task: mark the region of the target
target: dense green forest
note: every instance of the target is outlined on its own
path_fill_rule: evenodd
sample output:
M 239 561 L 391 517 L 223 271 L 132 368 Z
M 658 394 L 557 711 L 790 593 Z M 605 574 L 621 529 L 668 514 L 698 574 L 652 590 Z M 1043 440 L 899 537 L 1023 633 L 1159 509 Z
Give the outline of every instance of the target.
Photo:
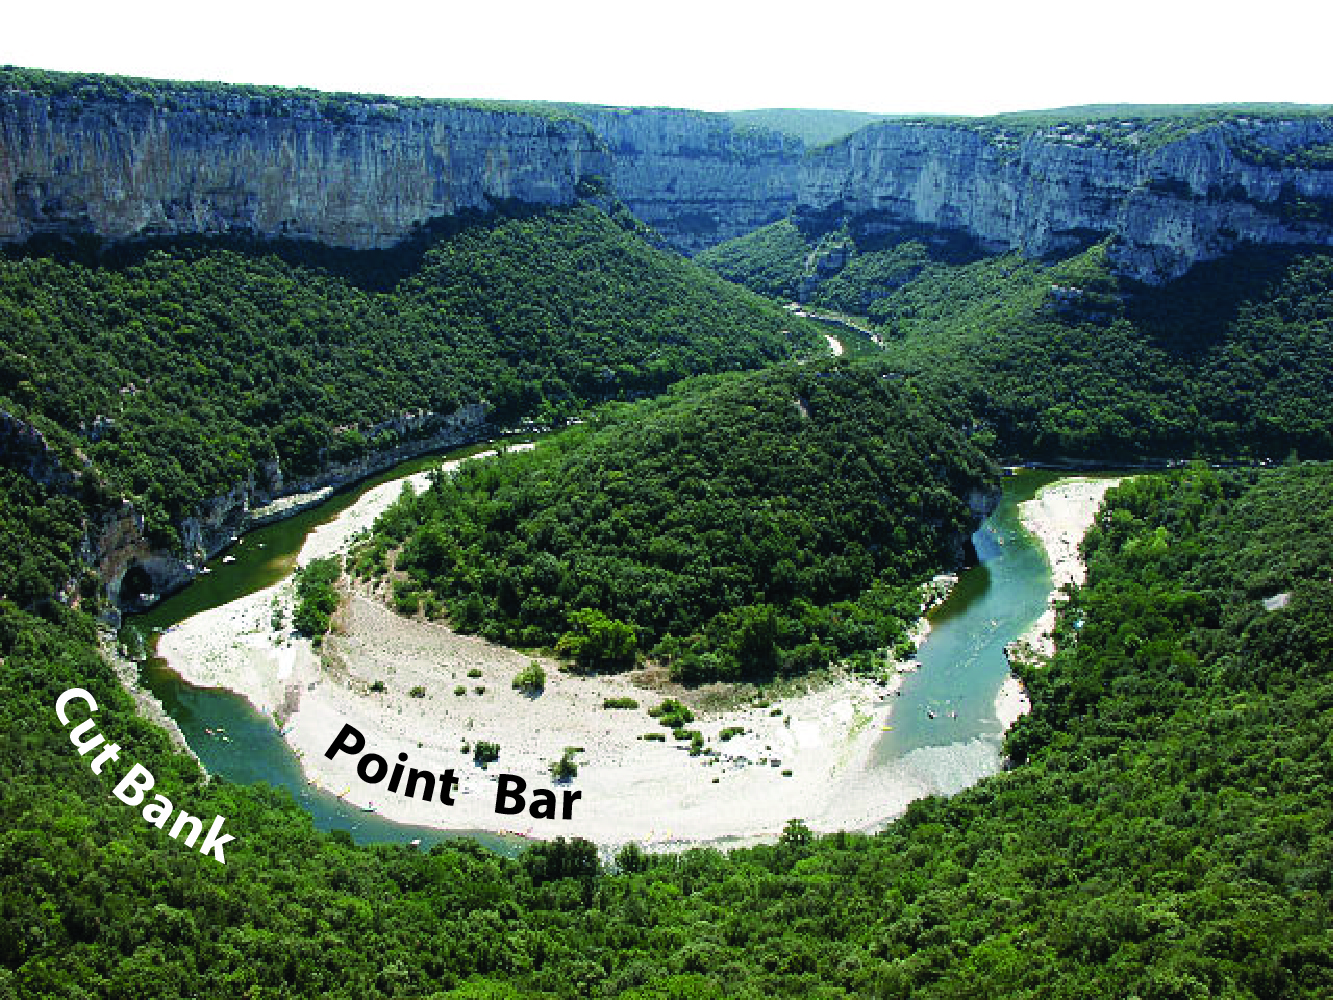
M 1063 612 L 1055 660 L 1025 672 L 1035 709 L 1008 739 L 1017 766 L 949 799 L 923 799 L 881 834 L 817 837 L 793 823 L 776 845 L 723 853 L 701 849 L 656 858 L 629 847 L 607 860 L 584 842 L 539 844 L 512 861 L 463 842 L 419 853 L 397 846 L 354 848 L 342 834 L 322 835 L 287 794 L 202 779 L 198 768 L 137 715 L 97 650 L 90 621 L 54 602 L 34 614 L 0 601 L 0 781 L 0 996 L 145 998 L 202 995 L 465 998 L 469 999 L 612 997 L 652 1000 L 795 997 L 1145 997 L 1327 997 L 1333 988 L 1330 809 L 1333 634 L 1333 468 L 1292 468 L 1218 476 L 1203 469 L 1137 480 L 1114 491 L 1086 544 L 1090 580 Z M 143 822 L 73 750 L 52 709 L 58 694 L 77 684 L 97 697 L 97 728 L 153 773 L 166 795 L 207 818 L 219 812 L 239 839 L 228 845 L 225 870 Z M 1269 612 L 1260 600 L 1284 594 L 1290 603 Z
M 841 657 L 901 644 L 920 607 L 919 582 L 958 559 L 974 522 L 967 497 L 995 488 L 993 466 L 911 389 L 876 368 L 847 364 L 795 365 L 681 384 L 663 398 L 601 410 L 586 426 L 565 432 L 536 450 L 460 470 L 388 512 L 354 560 L 360 574 L 383 574 L 393 553 L 396 569 L 409 575 L 394 585 L 398 606 L 415 612 L 423 594 L 429 610 L 446 610 L 455 626 L 510 644 L 553 646 L 591 667 L 630 665 L 636 648 L 667 660 L 678 680 L 697 681 L 799 672 Z
M 1012 459 L 1100 458 L 1111 461 L 1207 456 L 1220 459 L 1281 460 L 1291 453 L 1325 459 L 1333 454 L 1333 328 L 1333 258 L 1326 250 L 1255 248 L 1197 266 L 1181 279 L 1159 288 L 1116 278 L 1101 244 L 1061 262 L 1033 261 L 1014 254 L 968 260 L 965 247 L 944 248 L 912 237 L 888 244 L 842 235 L 837 239 L 852 252 L 847 266 L 818 285 L 809 302 L 867 316 L 885 338 L 884 364 L 963 404 L 985 429 L 977 440 Z M 787 221 L 700 254 L 701 262 L 766 294 L 787 297 L 805 271 L 803 258 L 820 244 Z
M 399 442 L 402 433 L 385 423 L 400 414 L 426 410 L 447 415 L 462 404 L 485 402 L 497 424 L 523 416 L 554 422 L 574 415 L 588 402 L 654 392 L 687 375 L 759 365 L 819 341 L 801 322 L 674 255 L 658 251 L 590 206 L 509 218 L 475 219 L 433 237 L 429 232 L 393 251 L 343 252 L 306 244 L 235 244 L 201 241 L 161 248 L 65 250 L 63 259 L 32 245 L 0 263 L 0 407 L 37 423 L 71 456 L 76 448 L 97 466 L 115 492 L 135 498 L 159 541 L 171 542 L 172 525 L 276 456 L 289 479 Z

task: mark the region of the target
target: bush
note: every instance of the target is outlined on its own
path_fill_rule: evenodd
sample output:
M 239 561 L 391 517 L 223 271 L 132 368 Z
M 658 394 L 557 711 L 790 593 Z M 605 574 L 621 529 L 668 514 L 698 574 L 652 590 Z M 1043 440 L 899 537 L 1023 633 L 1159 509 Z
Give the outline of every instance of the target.
M 473 758 L 475 762 L 484 767 L 487 763 L 497 761 L 500 755 L 500 746 L 496 743 L 485 741 L 478 741 L 473 748 Z
M 370 685 L 369 690 L 374 693 L 382 693 L 387 691 L 387 686 L 383 680 L 379 680 L 377 679 Z
M 342 572 L 341 560 L 336 557 L 314 560 L 306 566 L 297 570 L 295 577 L 297 604 L 292 620 L 294 628 L 303 635 L 312 638 L 322 637 L 328 630 L 332 613 L 336 610 L 339 600 L 335 585 Z
M 724 742 L 729 740 L 736 736 L 741 735 L 745 732 L 745 728 L 741 726 L 732 726 L 723 728 L 718 738 Z
M 627 697 L 604 698 L 603 709 L 637 709 L 640 705 L 634 698 Z
M 664 733 L 656 732 L 651 732 L 642 735 L 638 738 L 645 741 L 662 742 L 666 742 L 666 736 Z
M 478 668 L 471 668 L 467 673 L 468 678 L 479 678 L 483 676 L 483 672 Z
M 550 772 L 556 780 L 570 780 L 578 774 L 578 766 L 574 759 L 576 748 L 566 747 L 561 758 L 550 765 Z
M 694 721 L 694 715 L 689 708 L 677 700 L 673 699 L 665 699 L 655 708 L 649 710 L 649 714 L 667 728 L 676 729 Z
M 539 661 L 533 660 L 526 668 L 514 677 L 511 686 L 515 689 L 530 695 L 538 695 L 543 692 L 546 680 L 545 672 Z
M 454 696 L 464 696 L 466 693 L 466 687 L 463 685 L 456 685 L 454 689 Z
M 413 698 L 424 698 L 426 695 L 426 688 L 420 684 L 410 689 L 409 696 Z

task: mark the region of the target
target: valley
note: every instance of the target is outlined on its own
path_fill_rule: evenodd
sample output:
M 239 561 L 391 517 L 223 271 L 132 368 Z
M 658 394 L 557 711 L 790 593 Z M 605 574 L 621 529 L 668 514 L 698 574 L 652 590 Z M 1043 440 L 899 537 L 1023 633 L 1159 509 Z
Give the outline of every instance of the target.
M 985 997 L 1324 998 L 1333 988 L 1330 928 L 1333 498 L 1333 116 L 1314 105 L 1100 105 L 974 117 L 771 110 L 736 114 L 565 102 L 431 99 L 65 72 L 0 67 L 0 835 L 0 997 L 432 997 L 447 1000 L 716 1000 Z M 98 747 L 71 745 L 70 692 L 95 706 Z M 99 771 L 131 749 L 136 780 Z

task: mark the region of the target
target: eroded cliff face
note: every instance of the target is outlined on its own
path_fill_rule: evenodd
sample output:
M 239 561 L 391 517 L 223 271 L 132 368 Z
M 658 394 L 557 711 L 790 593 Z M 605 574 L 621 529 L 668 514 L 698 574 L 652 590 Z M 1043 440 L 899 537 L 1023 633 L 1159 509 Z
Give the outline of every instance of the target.
M 487 210 L 496 199 L 537 204 L 566 204 L 574 201 L 581 177 L 611 173 L 611 163 L 601 144 L 583 123 L 518 113 L 434 105 L 413 108 L 389 102 L 349 104 L 328 118 L 314 99 L 181 92 L 164 101 L 40 95 L 11 91 L 0 93 L 0 240 L 19 241 L 37 234 L 94 234 L 115 240 L 143 236 L 240 232 L 267 237 L 303 238 L 356 249 L 387 247 L 407 236 L 416 224 L 469 209 Z
M 1290 120 L 1236 119 L 1200 128 L 1173 141 L 1161 142 L 1130 121 L 1058 126 L 1019 137 L 990 122 L 978 127 L 888 121 L 870 125 L 843 141 L 808 155 L 801 169 L 796 212 L 807 217 L 852 222 L 862 228 L 888 230 L 901 225 L 924 225 L 965 233 L 994 251 L 1015 249 L 1032 256 L 1059 255 L 1113 235 L 1112 260 L 1123 274 L 1154 283 L 1180 276 L 1195 263 L 1220 257 L 1240 244 L 1333 244 L 1333 170 L 1298 164 L 1320 160 L 1301 154 L 1333 145 L 1333 119 L 1305 117 Z
M 674 247 L 690 254 L 784 217 L 793 208 L 803 149 L 799 141 L 776 132 L 757 129 L 738 129 L 726 117 L 685 110 L 627 108 L 579 109 L 578 114 L 601 137 L 611 156 L 610 182 L 615 193 L 639 219 L 656 229 Z
M 121 499 L 87 512 L 79 555 L 81 563 L 97 572 L 108 604 L 104 619 L 118 625 L 120 610 L 140 611 L 194 579 L 207 560 L 220 553 L 247 529 L 294 514 L 326 499 L 330 493 L 420 454 L 481 441 L 489 432 L 485 404 L 473 403 L 448 414 L 420 411 L 398 414 L 371 429 L 375 433 L 393 431 L 397 444 L 344 463 L 328 462 L 317 473 L 299 478 L 287 477 L 277 460 L 263 465 L 225 493 L 205 500 L 193 514 L 175 525 L 180 544 L 169 548 L 154 544 L 142 514 L 131 500 Z M 0 411 L 0 466 L 16 469 L 40 484 L 77 495 L 85 476 L 97 476 L 90 465 L 72 472 L 38 429 L 5 411 Z M 61 589 L 61 600 L 77 600 L 74 578 Z
M 496 200 L 560 206 L 575 201 L 593 178 L 603 178 L 635 214 L 685 253 L 737 236 L 785 215 L 794 203 L 802 145 L 776 132 L 737 128 L 725 116 L 661 109 L 575 108 L 564 117 L 413 102 L 353 100 L 326 107 L 317 99 L 186 89 L 136 98 L 83 94 L 45 95 L 13 90 L 0 93 L 0 241 L 21 241 L 38 234 L 93 234 L 112 239 L 173 235 L 238 233 L 313 240 L 356 249 L 391 247 L 419 224 L 467 209 L 488 210 Z

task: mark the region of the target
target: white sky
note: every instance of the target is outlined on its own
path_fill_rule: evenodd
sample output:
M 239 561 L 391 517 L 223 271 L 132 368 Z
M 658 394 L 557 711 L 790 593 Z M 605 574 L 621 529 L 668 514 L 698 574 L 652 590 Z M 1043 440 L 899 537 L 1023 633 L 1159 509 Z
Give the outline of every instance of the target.
M 0 38 L 0 64 L 169 78 L 272 84 L 412 96 L 532 99 L 724 109 L 787 107 L 977 114 L 1088 103 L 1184 103 L 1242 101 L 1333 103 L 1329 53 L 1333 7 L 1327 0 L 1273 0 L 1236 6 L 1225 1 L 1131 0 L 1095 4 L 1076 0 L 913 0 L 906 2 L 669 0 L 657 4 L 480 0 L 415 3 L 404 0 L 242 0 L 205 4 L 192 0 L 30 0 L 7 5 Z

